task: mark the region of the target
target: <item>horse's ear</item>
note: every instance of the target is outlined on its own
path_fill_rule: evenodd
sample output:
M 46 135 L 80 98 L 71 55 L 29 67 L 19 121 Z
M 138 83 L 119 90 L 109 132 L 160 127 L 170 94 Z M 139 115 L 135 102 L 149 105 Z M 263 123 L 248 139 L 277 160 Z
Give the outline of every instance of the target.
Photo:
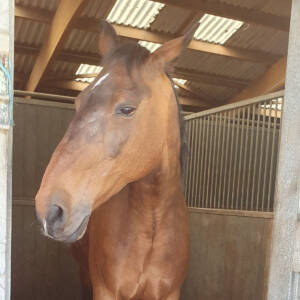
M 107 56 L 109 54 L 118 46 L 119 40 L 117 35 L 112 25 L 110 24 L 106 21 L 102 20 L 100 23 L 99 36 L 99 54 L 103 57 Z
M 150 55 L 149 59 L 152 63 L 153 62 L 157 63 L 163 67 L 168 63 L 172 61 L 179 56 L 184 49 L 188 46 L 193 37 L 195 32 L 199 25 L 198 21 L 187 31 L 185 35 L 182 36 L 166 42 L 154 52 Z

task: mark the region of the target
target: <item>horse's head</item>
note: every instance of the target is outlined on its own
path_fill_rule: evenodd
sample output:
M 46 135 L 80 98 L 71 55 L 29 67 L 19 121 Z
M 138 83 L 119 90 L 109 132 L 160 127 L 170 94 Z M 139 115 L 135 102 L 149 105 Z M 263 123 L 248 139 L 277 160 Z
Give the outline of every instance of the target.
M 179 132 L 177 107 L 171 83 L 165 72 L 166 64 L 177 57 L 193 36 L 193 31 L 182 37 L 167 42 L 152 54 L 138 45 L 120 45 L 114 29 L 108 23 L 102 22 L 99 41 L 99 52 L 103 59 L 103 69 L 97 77 L 77 98 L 75 102 L 76 112 L 63 138 L 54 152 L 44 175 L 40 188 L 36 197 L 36 208 L 38 217 L 42 223 L 45 233 L 51 237 L 59 240 L 71 242 L 80 238 L 85 231 L 91 212 L 96 208 L 118 192 L 129 183 L 140 179 L 160 167 L 162 154 L 165 150 L 166 140 L 174 140 L 173 146 L 179 148 Z M 171 124 L 175 129 L 174 133 L 169 130 Z

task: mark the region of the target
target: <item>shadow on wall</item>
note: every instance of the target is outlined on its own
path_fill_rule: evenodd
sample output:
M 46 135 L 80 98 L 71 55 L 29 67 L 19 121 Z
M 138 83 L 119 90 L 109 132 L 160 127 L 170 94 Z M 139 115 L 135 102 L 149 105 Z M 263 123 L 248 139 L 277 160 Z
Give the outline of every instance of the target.
M 73 259 L 68 246 L 51 240 L 43 236 L 40 231 L 40 225 L 36 222 L 35 210 L 34 206 L 14 204 L 13 207 L 12 247 L 12 275 L 11 300 L 81 300 L 82 296 L 77 264 Z

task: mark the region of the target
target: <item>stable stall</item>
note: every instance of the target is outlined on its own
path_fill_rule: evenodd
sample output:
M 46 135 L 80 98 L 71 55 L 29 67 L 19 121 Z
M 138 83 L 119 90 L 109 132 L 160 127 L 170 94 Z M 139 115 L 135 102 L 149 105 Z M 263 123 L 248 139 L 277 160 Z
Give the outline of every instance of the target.
M 5 224 L 3 260 L 6 266 L 0 271 L 5 293 L 2 299 L 9 299 L 11 285 L 11 299 L 85 299 L 76 262 L 73 258 L 69 246 L 46 238 L 40 232 L 40 226 L 36 220 L 34 199 L 50 157 L 73 117 L 75 97 L 89 85 L 102 69 L 97 43 L 100 19 L 105 19 L 113 25 L 122 42 L 138 43 L 153 53 L 163 42 L 184 34 L 194 23 L 200 22 L 190 45 L 173 64 L 169 74 L 173 80 L 183 112 L 188 151 L 183 179 L 183 190 L 189 211 L 191 239 L 191 255 L 189 271 L 182 289 L 181 300 L 250 299 L 264 299 L 275 300 L 298 299 L 299 249 L 297 235 L 297 227 L 299 160 L 299 100 L 300 77 L 298 32 L 300 18 L 298 1 L 294 0 L 291 18 L 291 1 L 245 1 L 233 0 L 205 1 L 95 0 L 15 0 L 15 6 L 10 6 L 10 38 L 14 43 L 14 50 L 2 58 L 2 64 L 9 74 L 0 78 L 7 88 L 0 95 L 6 109 L 1 133 L 5 144 L 3 150 L 7 155 L 3 177 L 8 187 L 0 199 L 1 211 L 4 215 Z M 12 189 L 10 189 L 10 170 L 12 170 Z M 0 0 L 0 4 L 5 3 L 8 8 L 8 1 Z M 13 144 L 11 141 L 13 123 Z M 13 79 L 14 97 L 11 84 Z

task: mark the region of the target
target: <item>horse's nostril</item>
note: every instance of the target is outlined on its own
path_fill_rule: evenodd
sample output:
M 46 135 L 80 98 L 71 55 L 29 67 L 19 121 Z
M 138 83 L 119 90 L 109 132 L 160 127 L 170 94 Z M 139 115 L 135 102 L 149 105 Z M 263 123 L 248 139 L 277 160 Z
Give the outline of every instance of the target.
M 55 204 L 49 207 L 48 213 L 46 219 L 47 226 L 48 230 L 48 234 L 53 235 L 54 231 L 61 225 L 64 219 L 64 212 L 63 208 Z

